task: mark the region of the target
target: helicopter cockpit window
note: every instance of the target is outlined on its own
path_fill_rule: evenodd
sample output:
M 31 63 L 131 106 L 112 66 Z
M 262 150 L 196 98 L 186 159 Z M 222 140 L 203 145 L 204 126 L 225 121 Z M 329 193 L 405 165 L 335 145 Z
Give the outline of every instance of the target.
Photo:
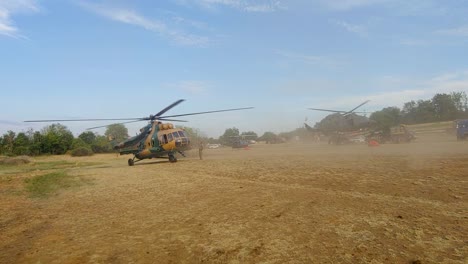
M 173 137 L 171 133 L 169 133 L 168 135 L 167 133 L 167 138 L 168 142 L 171 142 L 173 139 Z
M 182 137 L 187 137 L 186 133 L 183 131 L 178 131 L 179 135 Z
M 171 133 L 173 134 L 174 138 L 179 138 L 179 134 L 176 132 Z
M 163 144 L 167 144 L 168 141 L 167 136 L 168 135 L 164 134 L 161 139 L 161 143 Z

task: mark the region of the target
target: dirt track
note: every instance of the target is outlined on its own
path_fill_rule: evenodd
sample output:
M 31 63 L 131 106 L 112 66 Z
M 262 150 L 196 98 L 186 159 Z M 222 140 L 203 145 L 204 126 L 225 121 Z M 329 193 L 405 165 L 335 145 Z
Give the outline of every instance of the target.
M 408 263 L 418 260 L 422 263 L 468 263 L 468 143 L 422 141 L 413 144 L 387 145 L 373 148 L 362 145 L 336 146 L 309 144 L 256 145 L 249 150 L 218 149 L 205 151 L 205 160 L 199 161 L 195 154 L 174 164 L 163 161 L 148 160 L 129 167 L 125 164 L 129 156 L 97 155 L 88 158 L 50 157 L 46 159 L 63 159 L 77 161 L 98 161 L 104 164 L 91 167 L 68 169 L 68 173 L 94 179 L 93 184 L 63 191 L 58 195 L 43 200 L 1 192 L 0 241 L 0 263 L 9 263 L 265 263 Z

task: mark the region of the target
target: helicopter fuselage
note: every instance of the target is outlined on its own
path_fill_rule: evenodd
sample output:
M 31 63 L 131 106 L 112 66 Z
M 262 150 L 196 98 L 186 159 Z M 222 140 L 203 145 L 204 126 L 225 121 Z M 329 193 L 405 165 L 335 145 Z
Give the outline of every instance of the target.
M 177 152 L 182 152 L 190 149 L 190 140 L 185 131 L 179 128 L 174 128 L 172 124 L 168 123 L 163 124 L 155 121 L 140 129 L 140 134 L 139 134 L 124 141 L 113 147 L 119 151 L 120 155 L 132 154 L 139 160 L 151 158 L 169 157 Z

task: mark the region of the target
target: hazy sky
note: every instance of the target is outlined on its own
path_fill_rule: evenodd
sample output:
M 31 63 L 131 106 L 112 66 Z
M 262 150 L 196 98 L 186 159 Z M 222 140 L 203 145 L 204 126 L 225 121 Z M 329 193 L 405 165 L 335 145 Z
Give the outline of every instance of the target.
M 243 131 L 253 130 L 260 134 L 266 131 L 281 132 L 301 127 L 306 117 L 312 125 L 327 114 L 310 111 L 308 107 L 325 107 L 347 110 L 365 100 L 372 101 L 361 110 L 373 111 L 389 106 L 399 106 L 412 99 L 429 99 L 437 92 L 468 91 L 468 2 L 464 0 L 443 1 L 419 0 L 269 0 L 175 0 L 159 1 L 11 0 L 0 0 L 0 134 L 10 130 L 19 132 L 31 127 L 38 130 L 48 124 L 23 124 L 23 120 L 40 119 L 144 117 L 155 113 L 181 97 L 188 100 L 166 114 L 178 114 L 229 108 L 255 106 L 255 110 L 187 117 L 185 125 L 198 128 L 209 136 L 219 136 L 227 128 L 236 127 Z M 77 135 L 86 128 L 107 123 L 84 122 L 80 123 L 63 123 Z M 132 136 L 143 122 L 128 127 Z

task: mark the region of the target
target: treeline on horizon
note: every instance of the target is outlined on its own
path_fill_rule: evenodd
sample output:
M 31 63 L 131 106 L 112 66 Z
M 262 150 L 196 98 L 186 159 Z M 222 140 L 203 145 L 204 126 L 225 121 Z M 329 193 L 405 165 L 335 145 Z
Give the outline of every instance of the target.
M 75 138 L 72 132 L 65 126 L 61 124 L 51 124 L 38 131 L 30 130 L 18 133 L 10 131 L 0 136 L 0 155 L 12 156 L 25 155 L 35 156 L 40 155 L 59 155 L 68 153 L 74 156 L 84 156 L 96 153 L 109 153 L 114 151 L 108 139 L 111 135 L 119 142 L 129 138 L 127 128 L 121 124 L 110 124 L 103 135 L 90 131 L 85 131 Z M 371 114 L 370 118 L 375 129 L 387 129 L 392 126 L 400 124 L 414 124 L 449 121 L 468 118 L 468 99 L 465 92 L 453 92 L 449 94 L 436 94 L 433 98 L 426 100 L 411 101 L 404 104 L 402 109 L 395 107 L 388 107 Z M 292 131 L 278 134 L 271 132 L 266 132 L 260 137 L 253 131 L 241 132 L 235 127 L 226 129 L 224 134 L 217 138 L 208 138 L 196 128 L 183 127 L 193 142 L 202 141 L 206 143 L 219 143 L 229 146 L 233 143 L 234 139 L 257 140 L 276 143 L 281 139 L 289 139 L 296 136 L 303 138 L 309 136 L 308 132 L 303 128 L 298 128 Z M 332 114 L 326 117 L 320 122 L 316 123 L 315 128 L 320 129 L 322 125 L 332 117 L 341 115 Z M 330 130 L 334 128 L 326 127 Z
M 16 156 L 25 155 L 29 156 L 70 154 L 72 156 L 89 156 L 98 153 L 110 153 L 115 152 L 109 139 L 111 136 L 114 141 L 120 142 L 129 138 L 128 129 L 122 124 L 112 124 L 107 127 L 104 135 L 100 135 L 96 132 L 88 131 L 83 132 L 76 137 L 73 134 L 66 126 L 59 123 L 44 126 L 40 131 L 35 131 L 31 128 L 25 132 L 19 132 L 9 131 L 0 137 L 0 155 L 7 156 Z M 247 135 L 249 139 L 258 140 L 257 134 L 251 131 L 239 133 L 238 128 L 228 128 L 223 135 L 216 139 L 206 137 L 197 128 L 181 127 L 189 136 L 195 146 L 201 141 L 205 143 L 221 143 L 225 145 L 231 145 L 234 138 L 240 135 L 244 136 Z M 267 140 L 271 133 L 266 132 L 265 137 Z
M 370 115 L 369 120 L 371 120 L 371 126 L 373 129 L 386 130 L 393 126 L 401 124 L 408 124 L 406 125 L 438 122 L 451 121 L 468 118 L 468 99 L 466 93 L 462 91 L 460 92 L 453 92 L 449 94 L 443 93 L 439 93 L 435 95 L 430 99 L 426 100 L 421 100 L 406 102 L 401 109 L 395 106 L 383 108 L 382 110 L 374 112 Z M 339 119 L 340 115 L 333 114 L 328 116 L 315 124 L 315 128 L 320 130 L 327 131 L 337 130 L 333 125 L 335 117 Z M 361 117 L 354 114 L 354 118 L 359 118 Z
M 395 118 L 397 122 L 407 124 L 416 124 L 437 122 L 450 121 L 468 118 L 468 99 L 465 92 L 453 92 L 449 94 L 437 94 L 431 99 L 405 102 L 402 109 L 395 107 L 388 107 L 374 113 L 369 117 L 376 121 L 380 120 L 382 115 L 389 115 Z
M 32 128 L 24 132 L 15 133 L 14 131 L 9 131 L 0 137 L 0 155 L 12 156 L 25 155 L 33 156 L 44 155 L 59 155 L 68 153 L 74 156 L 87 156 L 96 153 L 108 153 L 113 152 L 112 147 L 108 138 L 110 135 L 115 136 L 119 140 L 125 140 L 128 136 L 128 130 L 122 125 L 109 125 L 104 136 L 90 131 L 83 132 L 79 136 L 75 138 L 72 132 L 64 125 L 58 123 L 46 126 L 40 131 L 34 131 Z
M 16 156 L 25 155 L 29 156 L 70 154 L 72 156 L 89 156 L 96 153 L 110 153 L 115 152 L 109 139 L 110 137 L 118 142 L 124 141 L 129 137 L 127 128 L 122 124 L 110 124 L 103 135 L 90 131 L 86 131 L 75 137 L 71 131 L 65 126 L 59 123 L 55 123 L 44 127 L 39 131 L 34 131 L 32 128 L 24 132 L 15 133 L 14 131 L 9 131 L 0 137 L 0 155 L 7 156 Z M 264 140 L 273 142 L 277 137 L 273 132 L 266 132 L 262 137 L 258 137 L 256 133 L 252 131 L 244 132 L 240 133 L 237 128 L 228 128 L 223 135 L 216 139 L 206 137 L 198 128 L 182 127 L 192 140 L 192 145 L 197 146 L 199 141 L 205 143 L 220 143 L 224 145 L 230 146 L 236 138 L 247 138 L 253 140 Z

